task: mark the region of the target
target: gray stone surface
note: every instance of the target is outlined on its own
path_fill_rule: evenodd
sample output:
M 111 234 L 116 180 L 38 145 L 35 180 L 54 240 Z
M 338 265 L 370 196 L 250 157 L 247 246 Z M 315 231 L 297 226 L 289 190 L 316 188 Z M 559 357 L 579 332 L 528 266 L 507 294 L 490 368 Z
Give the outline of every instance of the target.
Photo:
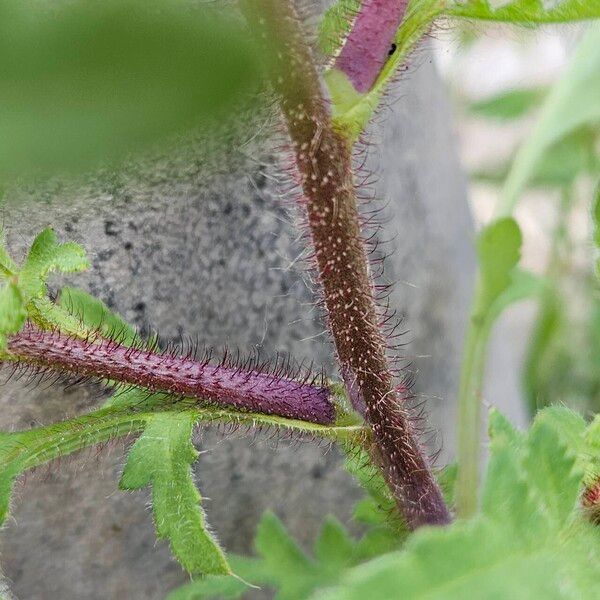
M 46 190 L 41 201 L 5 208 L 3 218 L 12 250 L 23 250 L 42 226 L 53 225 L 61 238 L 83 242 L 94 262 L 91 272 L 73 279 L 140 327 L 155 326 L 165 340 L 176 340 L 184 331 L 210 346 L 226 345 L 247 352 L 258 345 L 267 356 L 281 350 L 332 369 L 331 351 L 313 303 L 315 298 L 295 260 L 301 251 L 293 221 L 272 180 L 274 169 L 265 167 L 273 142 L 257 139 L 223 159 L 217 175 L 207 178 L 188 154 L 130 168 L 125 176 L 102 177 L 75 191 L 58 186 Z M 377 196 L 388 202 L 381 237 L 390 239 L 385 277 L 399 281 L 390 300 L 405 316 L 410 346 L 404 350 L 418 374 L 416 391 L 427 400 L 433 423 L 442 431 L 444 455 L 452 452 L 458 368 L 474 266 L 471 225 L 464 184 L 455 153 L 449 104 L 426 54 L 396 88 L 374 131 L 369 165 L 378 171 Z M 100 454 L 94 451 L 28 477 L 18 488 L 10 521 L 1 535 L 1 564 L 18 598 L 43 600 L 158 599 L 187 579 L 163 542 L 155 543 L 147 493 L 124 494 L 115 490 L 123 460 L 123 442 L 116 442 Z M 266 507 L 275 510 L 304 544 L 313 539 L 325 513 L 332 512 L 346 522 L 360 491 L 341 469 L 338 453 L 333 449 L 257 435 L 225 439 L 210 430 L 197 436 L 203 454 L 196 468 L 209 519 L 228 550 L 248 551 L 256 521 Z M 97 405 L 100 399 L 87 388 L 34 387 L 26 390 L 11 381 L 0 393 L 0 427 L 20 428 L 49 423 Z

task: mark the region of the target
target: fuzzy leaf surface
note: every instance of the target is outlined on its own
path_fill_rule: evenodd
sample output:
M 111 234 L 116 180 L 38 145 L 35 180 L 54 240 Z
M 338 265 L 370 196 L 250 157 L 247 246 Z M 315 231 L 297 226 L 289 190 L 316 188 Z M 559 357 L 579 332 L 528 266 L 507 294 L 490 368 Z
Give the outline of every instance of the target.
M 197 458 L 198 454 L 190 440 L 196 418 L 194 413 L 166 413 L 154 416 L 130 451 L 120 482 L 120 489 L 135 490 L 151 484 L 153 508 L 157 537 L 169 539 L 173 553 L 189 573 L 228 574 L 230 570 L 223 552 L 214 537 L 208 529 L 200 503 L 201 498 L 192 478 L 191 465 Z
M 37 235 L 33 242 L 19 276 L 19 283 L 25 303 L 34 298 L 46 296 L 46 280 L 51 273 L 56 271 L 67 273 L 82 271 L 90 266 L 84 249 L 78 244 L 72 242 L 58 243 L 56 235 L 52 228 L 47 228 Z

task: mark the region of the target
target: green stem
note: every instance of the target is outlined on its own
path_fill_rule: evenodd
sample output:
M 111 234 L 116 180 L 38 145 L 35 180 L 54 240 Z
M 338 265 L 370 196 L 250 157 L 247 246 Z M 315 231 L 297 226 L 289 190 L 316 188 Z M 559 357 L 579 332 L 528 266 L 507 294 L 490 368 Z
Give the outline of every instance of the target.
M 479 479 L 480 447 L 481 443 L 481 402 L 486 360 L 486 351 L 491 329 L 491 321 L 485 317 L 481 302 L 480 283 L 477 284 L 474 304 L 471 313 L 461 371 L 458 402 L 459 409 L 458 424 L 458 460 L 459 468 L 456 497 L 457 513 L 460 518 L 467 518 L 477 511 L 477 494 Z
M 10 486 L 12 481 L 23 472 L 80 450 L 124 436 L 141 432 L 157 414 L 176 411 L 192 413 L 195 422 L 248 426 L 267 426 L 283 428 L 291 432 L 327 439 L 347 447 L 365 448 L 371 444 L 368 429 L 353 415 L 342 414 L 337 424 L 330 426 L 270 415 L 230 410 L 209 405 L 201 406 L 196 399 L 190 398 L 175 401 L 169 396 L 156 394 L 141 402 L 106 407 L 82 416 L 46 426 L 14 433 L 0 433 L 0 492 Z M 7 496 L 0 499 L 0 524 L 5 518 L 9 507 Z

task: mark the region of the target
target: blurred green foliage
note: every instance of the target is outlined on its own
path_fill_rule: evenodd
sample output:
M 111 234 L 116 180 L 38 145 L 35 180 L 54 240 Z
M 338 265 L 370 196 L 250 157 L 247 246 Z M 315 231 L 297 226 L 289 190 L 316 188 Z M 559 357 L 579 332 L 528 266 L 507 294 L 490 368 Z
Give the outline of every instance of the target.
M 358 561 L 355 553 L 356 543 L 335 519 L 327 519 L 310 557 L 302 550 L 272 513 L 266 513 L 258 527 L 255 543 L 258 557 L 232 559 L 233 569 L 250 583 L 277 589 L 276 600 L 377 600 L 429 598 L 443 600 L 471 598 L 490 600 L 502 598 L 557 598 L 571 600 L 594 597 L 594 591 L 600 583 L 600 531 L 583 518 L 577 504 L 582 485 L 599 474 L 596 447 L 599 429 L 595 422 L 588 427 L 579 415 L 564 408 L 551 408 L 540 412 L 529 432 L 519 432 L 497 411 L 492 412 L 490 420 L 491 455 L 484 484 L 481 512 L 474 519 L 457 521 L 449 527 L 422 528 L 395 550 L 368 560 L 366 554 Z M 249 590 L 245 583 L 231 577 L 210 577 L 184 586 L 169 594 L 168 600 L 200 600 L 216 598 L 242 598 Z
M 259 58 L 255 47 L 231 12 L 163 0 L 78 0 L 47 3 L 0 0 L 0 174 L 3 179 L 24 174 L 52 174 L 66 170 L 77 171 L 103 162 L 121 158 L 127 153 L 199 124 L 209 130 L 211 126 L 226 118 L 243 95 L 255 89 L 259 78 Z
M 550 148 L 572 133 L 586 126 L 597 127 L 600 123 L 600 25 L 594 23 L 587 31 L 580 42 L 565 73 L 553 87 L 540 107 L 540 113 L 533 130 L 516 155 L 503 186 L 501 199 L 497 210 L 500 215 L 507 215 L 511 213 L 516 203 L 538 168 L 541 160 Z
M 551 90 L 515 89 L 475 103 L 469 107 L 469 112 L 483 118 L 507 122 L 525 115 L 536 115 L 534 131 L 511 162 L 473 172 L 474 180 L 503 186 L 503 208 L 509 210 L 527 189 L 547 190 L 560 198 L 554 230 L 548 232 L 550 252 L 543 279 L 543 286 L 538 289 L 539 311 L 532 333 L 523 369 L 523 388 L 530 415 L 547 404 L 566 403 L 586 412 L 600 410 L 600 291 L 596 282 L 589 244 L 582 248 L 569 226 L 572 217 L 590 202 L 581 195 L 581 189 L 587 189 L 600 179 L 600 116 L 598 112 L 600 93 L 600 28 L 592 27 L 581 42 L 565 74 Z M 590 260 L 583 264 L 575 258 L 579 254 L 588 255 Z M 596 206 L 589 209 L 594 215 Z
M 451 16 L 477 20 L 496 21 L 529 26 L 538 24 L 557 23 L 598 18 L 600 17 L 600 0 L 560 0 L 553 2 L 545 2 L 541 0 L 509 0 L 499 3 L 492 0 L 449 0 L 444 12 Z
M 505 121 L 521 117 L 537 106 L 545 94 L 547 90 L 535 88 L 529 88 L 527 89 L 514 89 L 503 92 L 495 96 L 472 103 L 469 109 L 474 115 Z

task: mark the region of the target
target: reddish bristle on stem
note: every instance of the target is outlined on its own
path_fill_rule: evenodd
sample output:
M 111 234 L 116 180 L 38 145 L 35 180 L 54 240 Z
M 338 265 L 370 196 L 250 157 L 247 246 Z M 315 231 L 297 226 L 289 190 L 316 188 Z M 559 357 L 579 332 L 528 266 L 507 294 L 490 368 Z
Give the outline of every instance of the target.
M 343 72 L 358 92 L 365 93 L 369 91 L 375 82 L 390 53 L 394 51 L 393 40 L 406 10 L 408 0 L 364 0 L 354 22 L 353 26 L 340 53 L 335 62 L 335 68 Z
M 246 0 L 245 6 L 254 31 L 269 45 L 268 60 L 272 85 L 279 98 L 291 140 L 304 198 L 302 203 L 305 210 L 329 324 L 346 386 L 357 408 L 365 407 L 365 416 L 374 434 L 373 458 L 380 466 L 401 513 L 411 529 L 428 524 L 444 524 L 450 522 L 450 516 L 428 460 L 417 438 L 405 400 L 395 388 L 393 375 L 386 356 L 385 341 L 379 327 L 373 287 L 360 229 L 351 162 L 351 148 L 349 142 L 333 128 L 328 106 L 323 97 L 314 61 L 299 20 L 290 2 L 281 0 L 264 0 L 257 4 Z
M 138 386 L 151 390 L 189 397 L 247 411 L 269 414 L 325 425 L 331 424 L 335 419 L 335 410 L 329 389 L 272 374 L 198 361 L 166 353 L 162 354 L 149 350 L 124 346 L 114 341 L 100 338 L 88 341 L 55 332 L 41 330 L 31 325 L 26 325 L 23 331 L 9 339 L 8 350 L 17 360 L 36 366 L 50 368 L 58 372 L 107 379 Z

